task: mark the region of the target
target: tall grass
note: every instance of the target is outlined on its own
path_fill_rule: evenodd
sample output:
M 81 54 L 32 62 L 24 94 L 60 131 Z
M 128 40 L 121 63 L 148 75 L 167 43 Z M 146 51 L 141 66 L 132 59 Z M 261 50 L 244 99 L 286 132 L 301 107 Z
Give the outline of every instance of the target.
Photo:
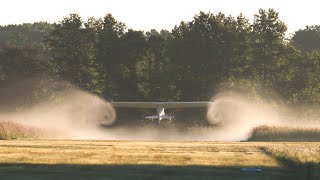
M 0 121 L 0 139 L 3 140 L 14 139 L 19 138 L 39 138 L 43 137 L 47 134 L 45 130 L 43 129 L 27 126 L 13 122 L 7 121 Z
M 320 142 L 320 129 L 318 128 L 312 128 L 314 129 L 306 128 L 299 128 L 285 127 L 265 126 L 259 126 L 252 130 L 251 137 L 247 140 L 250 141 L 261 141 L 280 142 L 284 141 L 289 142 Z

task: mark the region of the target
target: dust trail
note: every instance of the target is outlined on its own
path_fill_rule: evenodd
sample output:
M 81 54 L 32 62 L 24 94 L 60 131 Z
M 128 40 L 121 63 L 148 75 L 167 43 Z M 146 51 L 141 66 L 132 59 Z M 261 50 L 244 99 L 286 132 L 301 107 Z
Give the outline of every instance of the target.
M 223 94 L 219 94 L 212 99 L 213 104 L 208 108 L 207 115 L 208 121 L 212 124 L 217 126 L 216 130 L 211 134 L 217 137 L 223 137 L 227 140 L 235 141 L 248 139 L 252 130 L 256 127 L 263 125 L 272 126 L 292 127 L 303 128 L 320 128 L 320 121 L 312 121 L 309 119 L 298 119 L 299 112 L 295 111 L 295 112 L 291 109 L 276 101 L 271 99 L 267 102 L 259 101 L 247 98 L 243 95 L 236 93 L 225 93 Z M 284 113 L 288 111 L 292 113 Z
M 302 120 L 296 119 L 297 113 L 291 113 L 290 116 L 284 112 L 291 110 L 276 100 L 268 97 L 268 102 L 250 99 L 238 93 L 218 93 L 212 100 L 213 104 L 207 109 L 207 118 L 211 126 L 202 127 L 204 126 L 178 128 L 173 125 L 162 126 L 156 125 L 149 126 L 138 124 L 135 126 L 118 126 L 106 128 L 89 128 L 74 132 L 72 138 L 87 139 L 123 140 L 183 140 L 206 141 L 237 141 L 246 140 L 250 137 L 252 129 L 262 125 L 306 128 L 313 127 L 311 128 L 320 127 L 319 121 Z M 87 120 L 95 122 L 101 115 L 96 111 L 96 107 L 93 107 L 89 104 L 83 107 L 74 107 L 77 109 L 84 109 L 78 114 L 73 114 L 66 119 L 72 119 L 75 121 L 87 115 Z M 108 124 L 114 122 L 114 112 L 110 105 L 104 101 L 100 99 L 98 104 L 101 109 L 101 112 L 109 114 L 108 119 L 111 119 Z M 83 96 L 81 102 L 77 102 L 77 98 L 83 94 L 81 91 L 78 95 L 74 95 L 74 98 L 71 98 L 72 104 L 83 104 Z M 90 102 L 92 96 L 88 95 L 86 102 Z
M 58 98 L 51 102 L 43 102 L 41 103 L 19 112 L 9 113 L 0 113 L 0 119 L 3 120 L 12 121 L 30 126 L 56 130 L 61 133 L 58 137 L 65 138 L 89 138 L 94 136 L 101 125 L 111 125 L 115 120 L 116 116 L 115 111 L 108 102 L 99 97 L 78 89 L 71 88 L 61 92 Z
M 114 108 L 106 101 L 99 97 L 78 89 L 71 88 L 63 91 L 55 101 L 41 103 L 19 112 L 11 113 L 0 113 L 0 120 L 9 120 L 30 126 L 32 126 L 49 129 L 56 129 L 60 134 L 55 137 L 70 139 L 89 139 L 112 140 L 169 140 L 202 141 L 235 141 L 246 140 L 250 135 L 251 130 L 259 125 L 309 127 L 320 127 L 319 121 L 302 121 L 297 118 L 293 118 L 296 114 L 289 116 L 283 112 L 286 108 L 281 104 L 269 101 L 265 102 L 251 100 L 237 93 L 221 94 L 216 95 L 212 100 L 213 104 L 208 109 L 207 116 L 210 126 L 185 127 L 181 128 L 175 127 L 174 124 L 164 126 L 160 126 L 156 123 L 152 125 L 142 125 L 137 122 L 136 126 L 108 126 L 115 122 L 116 116 Z

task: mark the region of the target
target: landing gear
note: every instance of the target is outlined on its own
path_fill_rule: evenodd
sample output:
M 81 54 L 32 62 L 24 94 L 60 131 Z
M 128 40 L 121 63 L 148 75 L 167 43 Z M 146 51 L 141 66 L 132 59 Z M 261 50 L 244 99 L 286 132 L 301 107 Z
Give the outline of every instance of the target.
M 165 114 L 164 109 L 165 108 L 159 107 L 157 109 L 157 114 L 159 115 L 148 116 L 144 118 L 149 119 L 153 122 L 154 119 L 158 119 L 158 121 L 159 119 L 158 124 L 161 124 L 161 121 L 164 119 L 168 119 L 169 121 L 169 125 L 174 117 L 173 116 L 169 116 Z

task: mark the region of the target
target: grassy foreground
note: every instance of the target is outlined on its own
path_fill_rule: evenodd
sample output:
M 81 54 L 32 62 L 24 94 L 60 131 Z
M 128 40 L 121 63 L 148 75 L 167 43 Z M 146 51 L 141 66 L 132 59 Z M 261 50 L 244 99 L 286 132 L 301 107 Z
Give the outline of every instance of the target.
M 296 158 L 300 158 L 300 156 L 292 156 L 289 152 L 291 148 L 285 147 L 295 147 L 303 149 L 311 149 L 317 151 L 320 147 L 320 143 L 262 143 L 258 142 L 228 143 L 206 142 L 165 142 L 143 141 L 48 141 L 17 141 L 0 141 L 0 171 L 1 179 L 86 179 L 90 178 L 95 179 L 274 179 L 305 179 L 306 177 L 312 179 L 318 178 L 316 166 L 309 172 L 290 165 L 294 165 L 297 161 L 283 161 L 282 158 L 278 158 L 278 152 L 286 152 L 282 155 L 287 159 Z M 244 172 L 240 169 L 249 167 L 254 167 L 261 168 L 263 172 Z M 318 154 L 305 154 L 307 158 L 315 159 L 312 163 L 319 164 Z M 277 154 L 273 151 L 277 150 Z

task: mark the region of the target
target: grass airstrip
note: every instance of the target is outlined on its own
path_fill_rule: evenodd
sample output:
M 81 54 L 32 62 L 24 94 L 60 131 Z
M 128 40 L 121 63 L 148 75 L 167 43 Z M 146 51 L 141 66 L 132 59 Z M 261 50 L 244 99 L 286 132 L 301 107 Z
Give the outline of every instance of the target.
M 240 179 L 320 179 L 320 142 L 301 143 L 293 142 L 288 143 L 278 142 L 185 142 L 131 141 L 86 141 L 64 140 L 4 140 L 0 142 L 0 179 L 120 179 Z M 247 171 L 242 168 L 257 168 Z M 259 172 L 249 172 L 251 170 L 255 171 L 258 169 L 262 170 Z
M 267 127 L 263 126 L 255 128 L 249 140 L 254 142 L 211 142 L 189 141 L 126 141 L 61 140 L 49 140 L 45 138 L 53 137 L 56 132 L 22 125 L 6 121 L 0 121 L 0 180 L 7 179 L 13 180 L 28 179 L 93 179 L 191 179 L 242 179 L 246 180 L 253 179 L 293 179 L 320 180 L 320 129 L 314 129 Z M 258 141 L 277 141 L 275 142 L 256 142 Z

